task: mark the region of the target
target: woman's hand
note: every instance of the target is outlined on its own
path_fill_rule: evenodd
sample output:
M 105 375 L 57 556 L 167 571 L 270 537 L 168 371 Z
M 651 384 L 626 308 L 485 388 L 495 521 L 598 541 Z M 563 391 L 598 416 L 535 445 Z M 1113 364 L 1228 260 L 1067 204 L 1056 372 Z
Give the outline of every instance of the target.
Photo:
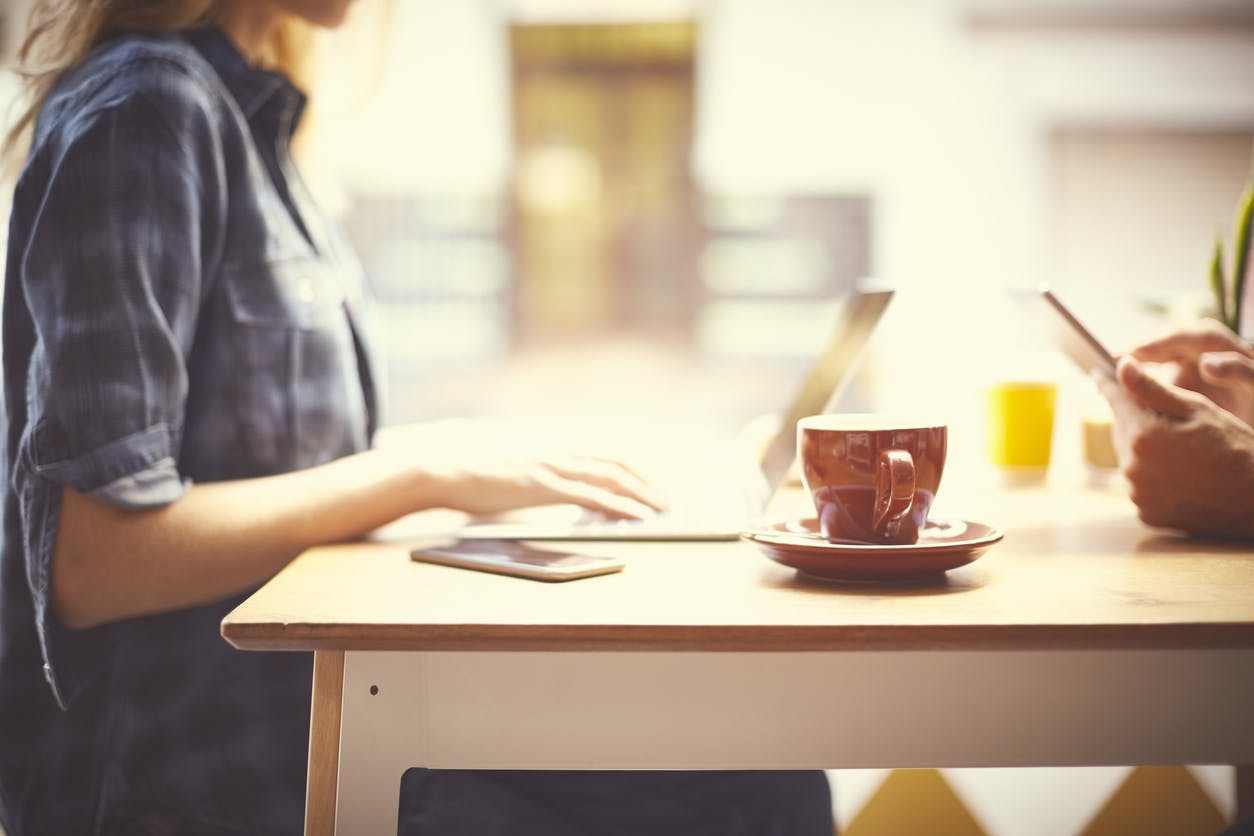
M 90 627 L 127 617 L 184 608 L 253 589 L 307 547 L 354 538 L 416 511 L 442 507 L 482 515 L 533 505 L 572 503 L 618 518 L 643 517 L 661 506 L 644 480 L 617 461 L 591 457 L 542 454 L 534 443 L 500 427 L 472 422 L 441 422 L 389 430 L 378 447 L 307 469 L 265 477 L 191 485 L 183 497 L 168 505 L 144 510 L 123 510 L 69 488 L 64 489 L 52 566 L 53 606 L 62 623 L 73 628 Z
M 1138 508 L 1140 518 L 1149 525 L 1181 529 L 1191 534 L 1254 538 L 1254 428 L 1198 391 L 1162 382 L 1149 375 L 1133 357 L 1123 357 L 1117 368 L 1117 380 L 1103 376 L 1098 382 L 1115 414 L 1114 437 L 1119 463 L 1131 487 L 1131 499 Z M 1230 379 L 1245 382 L 1222 387 L 1239 402 L 1248 403 L 1254 398 L 1254 373 L 1239 371 Z M 1237 367 L 1254 370 L 1242 360 Z
M 438 482 L 429 492 L 436 505 L 476 515 L 486 515 L 532 506 L 571 503 L 613 518 L 642 518 L 664 508 L 664 503 L 647 480 L 625 463 L 612 458 L 556 452 L 551 445 L 542 444 L 504 426 L 479 421 L 444 421 L 431 424 L 422 423 L 389 429 L 380 434 L 377 446 L 411 460 L 415 468 Z
M 423 469 L 441 482 L 439 505 L 475 515 L 488 515 L 531 506 L 571 503 L 614 519 L 634 519 L 649 516 L 664 507 L 648 484 L 625 464 L 609 459 L 575 455 L 512 459 L 493 456 L 452 455 L 445 458 L 432 457 L 423 463 Z

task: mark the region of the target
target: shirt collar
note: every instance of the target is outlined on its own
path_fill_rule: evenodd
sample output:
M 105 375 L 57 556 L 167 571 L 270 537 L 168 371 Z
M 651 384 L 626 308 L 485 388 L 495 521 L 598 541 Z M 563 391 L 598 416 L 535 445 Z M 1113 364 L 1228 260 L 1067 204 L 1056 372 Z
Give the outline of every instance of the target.
M 245 57 L 221 29 L 214 25 L 186 31 L 185 37 L 215 69 L 247 119 L 252 122 L 259 112 L 275 105 L 281 110 L 291 113 L 289 129 L 294 130 L 303 112 L 306 101 L 305 96 L 285 77 L 278 73 L 260 69 L 250 65 Z

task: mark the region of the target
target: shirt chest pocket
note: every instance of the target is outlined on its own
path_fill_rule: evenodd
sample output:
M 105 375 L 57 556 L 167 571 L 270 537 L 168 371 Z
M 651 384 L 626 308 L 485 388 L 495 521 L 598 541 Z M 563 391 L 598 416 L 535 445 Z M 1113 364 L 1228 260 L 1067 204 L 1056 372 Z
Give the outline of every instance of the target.
M 313 258 L 292 258 L 224 269 L 223 282 L 228 321 L 219 360 L 225 367 L 219 376 L 226 388 L 221 403 L 230 412 L 233 448 L 250 460 L 249 471 L 278 472 L 314 465 L 335 457 L 360 444 L 362 418 L 361 387 L 351 329 L 345 314 L 343 284 L 334 266 Z
M 241 325 L 266 328 L 313 330 L 328 327 L 332 319 L 340 317 L 344 294 L 333 269 L 313 258 L 293 257 L 250 267 L 233 267 L 226 270 L 225 290 L 232 319 Z

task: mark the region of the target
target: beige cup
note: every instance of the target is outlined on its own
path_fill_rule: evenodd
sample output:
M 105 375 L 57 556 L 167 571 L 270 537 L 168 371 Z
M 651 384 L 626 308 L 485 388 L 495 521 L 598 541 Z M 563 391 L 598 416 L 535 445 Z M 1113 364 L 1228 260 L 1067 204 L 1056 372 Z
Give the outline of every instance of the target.
M 1082 446 L 1084 460 L 1089 466 L 1103 470 L 1117 470 L 1118 464 L 1113 438 L 1113 425 L 1110 418 L 1091 416 L 1085 416 L 1082 422 Z

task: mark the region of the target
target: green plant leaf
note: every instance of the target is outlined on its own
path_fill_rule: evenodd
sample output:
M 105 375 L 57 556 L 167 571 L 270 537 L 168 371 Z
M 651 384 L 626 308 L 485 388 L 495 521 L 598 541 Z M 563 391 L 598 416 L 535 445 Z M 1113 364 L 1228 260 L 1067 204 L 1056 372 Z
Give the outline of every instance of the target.
M 1234 241 L 1235 253 L 1232 281 L 1232 293 L 1231 298 L 1232 308 L 1230 326 L 1234 332 L 1240 333 L 1240 323 L 1244 290 L 1251 245 L 1251 230 L 1254 223 L 1254 181 L 1251 181 L 1244 194 L 1239 212 Z
M 1217 235 L 1212 257 L 1209 274 L 1209 284 L 1216 303 L 1216 318 L 1225 325 L 1229 324 L 1226 281 L 1223 272 L 1223 246 L 1222 239 Z

